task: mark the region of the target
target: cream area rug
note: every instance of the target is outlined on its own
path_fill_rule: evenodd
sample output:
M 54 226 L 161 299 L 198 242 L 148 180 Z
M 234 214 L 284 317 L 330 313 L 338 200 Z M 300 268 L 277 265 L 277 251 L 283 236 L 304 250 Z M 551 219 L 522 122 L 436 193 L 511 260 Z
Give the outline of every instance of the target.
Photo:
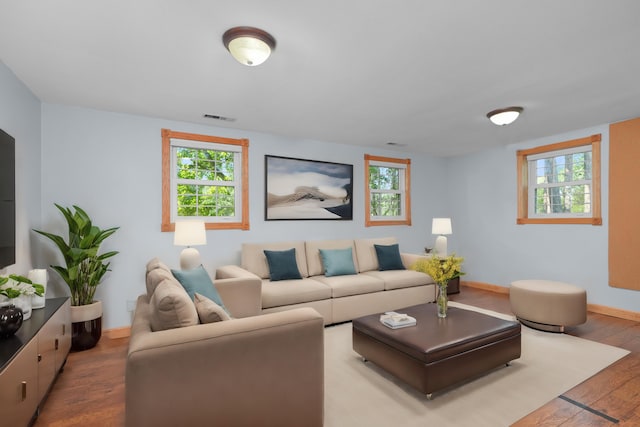
M 364 363 L 352 349 L 351 323 L 325 328 L 325 427 L 426 426 L 508 426 L 628 354 L 626 350 L 562 334 L 546 333 L 522 326 L 522 356 L 507 366 L 498 368 L 479 378 L 434 395 L 431 400 L 370 362 Z M 513 317 L 450 301 L 450 306 L 477 311 L 502 318 L 513 319 Z

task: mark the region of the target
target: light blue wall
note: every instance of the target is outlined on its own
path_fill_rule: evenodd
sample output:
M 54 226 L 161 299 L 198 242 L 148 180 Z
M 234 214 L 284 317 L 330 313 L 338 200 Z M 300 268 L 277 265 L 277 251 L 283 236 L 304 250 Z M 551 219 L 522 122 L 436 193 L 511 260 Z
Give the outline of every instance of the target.
M 199 248 L 206 267 L 211 272 L 219 265 L 238 262 L 241 242 L 293 239 L 322 239 L 350 237 L 398 236 L 403 251 L 420 252 L 425 245 L 433 245 L 430 227 L 432 217 L 452 216 L 454 234 L 449 237 L 449 249 L 465 257 L 466 279 L 502 285 L 524 278 L 548 278 L 576 283 L 587 288 L 590 303 L 637 311 L 640 304 L 640 293 L 608 287 L 607 283 L 608 169 L 608 125 L 601 126 L 512 145 L 457 158 L 441 159 L 412 154 L 412 179 L 413 227 L 364 227 L 363 188 L 364 182 L 363 157 L 364 153 L 402 157 L 407 155 L 382 149 L 356 147 L 249 132 L 57 105 L 43 104 L 0 62 L 0 127 L 16 138 L 17 176 L 17 263 L 0 273 L 26 273 L 30 268 L 46 266 L 59 260 L 53 246 L 29 230 L 40 227 L 60 234 L 67 231 L 53 203 L 77 204 L 86 209 L 100 226 L 121 226 L 120 231 L 105 243 L 105 248 L 122 251 L 113 261 L 113 269 L 98 292 L 98 297 L 105 302 L 104 328 L 111 328 L 128 325 L 131 319 L 126 305 L 144 291 L 143 270 L 146 261 L 157 255 L 176 268 L 181 248 L 172 246 L 172 233 L 160 233 L 161 197 L 160 128 L 182 131 L 250 139 L 250 231 L 208 231 L 208 245 Z M 515 150 L 587 136 L 594 133 L 602 133 L 602 188 L 603 226 L 565 225 L 516 225 Z M 345 222 L 313 221 L 265 222 L 263 218 L 264 200 L 264 158 L 267 154 L 354 164 L 354 220 Z M 47 296 L 67 295 L 68 291 L 53 274 Z
M 609 125 L 595 127 L 511 145 L 466 156 L 448 159 L 449 205 L 453 214 L 453 226 L 459 253 L 465 257 L 465 269 L 468 273 L 464 279 L 506 286 L 515 280 L 524 279 L 544 279 L 564 281 L 582 286 L 586 289 L 589 303 L 637 311 L 640 306 L 640 292 L 608 287 L 608 201 Z M 602 134 L 602 226 L 583 225 L 539 224 L 517 225 L 516 160 L 516 150 L 523 149 L 584 137 L 598 133 Z
M 411 155 L 413 227 L 364 227 L 363 189 L 364 185 L 364 153 L 407 158 L 405 154 L 379 149 L 339 145 L 319 141 L 291 139 L 254 132 L 248 132 L 72 107 L 43 104 L 42 227 L 59 234 L 66 232 L 62 217 L 53 206 L 54 202 L 69 206 L 75 203 L 85 209 L 100 227 L 121 226 L 120 230 L 104 244 L 104 250 L 118 250 L 122 252 L 112 261 L 112 270 L 96 293 L 105 308 L 104 327 L 110 328 L 128 325 L 131 321 L 126 305 L 144 291 L 144 265 L 156 255 L 176 269 L 181 248 L 173 246 L 173 233 L 160 233 L 161 213 L 161 128 L 250 140 L 250 231 L 233 230 L 207 231 L 208 245 L 198 248 L 206 268 L 211 272 L 219 265 L 239 263 L 240 243 L 297 239 L 319 239 L 396 236 L 399 240 L 403 251 L 422 253 L 425 245 L 432 245 L 431 217 L 447 215 L 444 202 L 446 189 L 439 179 L 445 173 L 443 160 L 422 155 Z M 352 164 L 354 168 L 354 221 L 264 221 L 264 158 L 267 154 Z M 53 245 L 41 241 L 41 246 L 48 248 L 41 261 L 42 266 L 57 260 Z M 64 285 L 56 278 L 50 287 L 61 293 L 65 292 Z
M 30 230 L 40 225 L 41 152 L 41 103 L 22 82 L 0 61 L 0 128 L 15 138 L 16 147 L 16 264 L 0 270 L 0 274 L 25 274 L 34 264 L 33 236 Z

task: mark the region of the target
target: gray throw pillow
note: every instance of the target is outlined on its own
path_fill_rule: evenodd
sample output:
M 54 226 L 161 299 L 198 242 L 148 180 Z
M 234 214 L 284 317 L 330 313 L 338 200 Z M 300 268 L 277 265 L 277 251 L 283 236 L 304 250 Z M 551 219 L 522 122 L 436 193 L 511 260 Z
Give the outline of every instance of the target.
M 230 320 L 231 318 L 225 310 L 213 301 L 206 297 L 196 292 L 194 298 L 194 303 L 201 323 L 212 323 L 222 321 Z
M 151 314 L 150 318 L 152 331 L 158 331 L 196 325 L 198 324 L 198 315 L 195 307 L 189 296 L 183 288 L 171 284 L 169 280 L 164 280 L 159 283 L 150 299 Z

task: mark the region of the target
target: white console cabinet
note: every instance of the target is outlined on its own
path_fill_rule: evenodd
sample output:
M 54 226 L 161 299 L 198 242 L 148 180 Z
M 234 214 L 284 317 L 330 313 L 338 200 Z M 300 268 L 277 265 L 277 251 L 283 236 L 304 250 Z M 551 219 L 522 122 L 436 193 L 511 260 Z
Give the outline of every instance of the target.
M 0 338 L 0 415 L 3 425 L 20 426 L 28 426 L 37 414 L 39 407 L 65 362 L 71 346 L 71 331 L 70 302 L 69 298 L 54 298 L 46 300 L 45 308 L 33 310 L 31 318 L 26 320 L 14 336 L 7 338 Z

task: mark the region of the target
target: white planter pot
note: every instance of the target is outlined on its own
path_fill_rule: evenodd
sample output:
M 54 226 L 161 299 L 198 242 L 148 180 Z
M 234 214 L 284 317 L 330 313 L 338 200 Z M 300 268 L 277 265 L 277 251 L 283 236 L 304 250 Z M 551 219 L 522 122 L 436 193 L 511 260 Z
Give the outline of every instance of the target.
M 101 301 L 96 301 L 93 303 L 88 305 L 74 306 L 70 306 L 71 312 L 71 322 L 76 323 L 88 321 L 96 319 L 101 317 L 103 313 L 102 310 L 102 305 Z

